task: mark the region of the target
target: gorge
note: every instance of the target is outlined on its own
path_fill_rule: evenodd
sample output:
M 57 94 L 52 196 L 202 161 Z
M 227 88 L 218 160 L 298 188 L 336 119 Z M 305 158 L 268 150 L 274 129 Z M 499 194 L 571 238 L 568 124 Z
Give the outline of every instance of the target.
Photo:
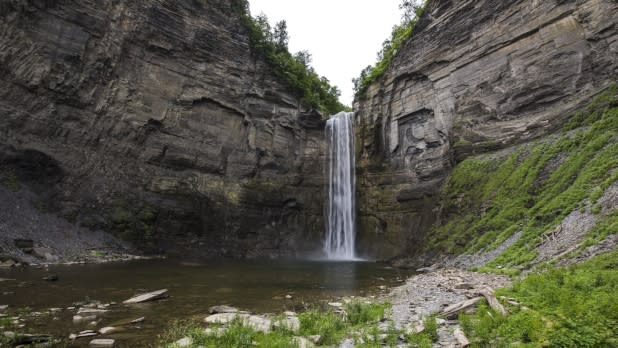
M 615 0 L 428 0 L 418 12 L 419 16 L 383 66 L 376 65 L 367 84 L 357 91 L 352 109 L 330 117 L 329 113 L 345 109 L 322 90 L 333 90 L 303 60 L 278 47 L 264 47 L 264 35 L 242 0 L 53 1 L 11 0 L 0 4 L 0 265 L 97 262 L 163 255 L 175 261 L 126 263 L 127 268 L 156 264 L 167 273 L 150 275 L 151 279 L 191 281 L 192 267 L 208 269 L 192 286 L 169 288 L 190 298 L 180 306 L 196 315 L 204 295 L 226 304 L 225 298 L 234 298 L 246 310 L 266 310 L 235 290 L 256 291 L 279 310 L 306 311 L 303 295 L 333 311 L 326 319 L 309 310 L 298 318 L 328 323 L 366 309 L 364 301 L 387 295 L 386 286 L 401 284 L 392 324 L 407 341 L 432 339 L 429 344 L 451 343 L 455 328 L 464 330 L 478 346 L 535 340 L 563 347 L 615 343 L 600 322 L 615 323 L 615 272 L 618 190 L 618 5 Z M 23 284 L 35 284 L 45 275 L 50 294 L 58 290 L 48 268 L 25 270 L 0 268 L 0 286 L 20 278 L 0 294 L 0 315 L 5 301 L 25 307 L 37 297 L 35 290 L 12 302 Z M 488 307 L 493 292 L 483 286 L 506 286 L 516 280 L 516 288 L 499 292 L 497 297 L 518 322 L 536 326 L 535 332 L 509 326 L 516 336 L 480 337 L 501 328 L 478 329 L 478 322 L 510 326 L 508 320 L 490 321 L 496 310 Z M 443 319 L 440 338 L 427 338 L 418 327 L 432 327 L 435 314 L 451 304 L 471 298 L 484 310 Z M 104 302 L 52 304 L 82 310 L 123 300 L 128 290 L 102 284 Z M 355 324 L 350 321 L 317 339 L 317 345 L 335 345 L 354 336 Z M 543 302 L 538 298 L 558 298 L 573 308 L 595 307 L 593 319 Z M 323 258 L 330 260 L 377 260 L 383 263 L 307 264 L 294 259 Z M 76 284 L 74 265 L 49 267 Z M 429 272 L 403 284 L 409 273 L 392 266 Z M 317 83 L 302 90 L 298 77 L 312 74 Z M 234 261 L 243 264 L 242 271 L 216 273 L 217 267 L 232 267 Z M 305 271 L 315 282 L 284 282 Z M 131 292 L 156 288 L 145 282 L 131 286 Z M 581 292 L 595 294 L 598 303 L 586 302 Z M 84 267 L 104 273 L 115 265 Z M 85 330 L 86 321 L 70 327 L 76 332 Z M 301 332 L 303 337 L 315 335 L 316 326 Z M 353 290 L 338 292 L 338 280 Z M 264 261 L 271 273 L 255 268 Z M 575 316 L 573 328 L 562 321 Z M 366 298 L 353 302 L 361 290 Z M 226 283 L 237 278 L 250 283 Z M 434 287 L 415 288 L 416 282 Z M 120 314 L 134 313 L 121 306 Z

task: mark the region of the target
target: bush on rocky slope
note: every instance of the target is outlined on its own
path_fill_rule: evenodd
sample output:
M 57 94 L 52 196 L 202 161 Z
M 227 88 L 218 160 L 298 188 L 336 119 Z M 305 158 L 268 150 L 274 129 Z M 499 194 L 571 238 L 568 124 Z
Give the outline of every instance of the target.
M 538 347 L 542 346 L 561 347 L 615 347 L 618 343 L 615 333 L 618 332 L 618 252 L 613 252 L 583 263 L 566 268 L 548 270 L 542 273 L 530 275 L 514 284 L 512 288 L 499 290 L 497 294 L 514 299 L 509 309 L 510 315 L 503 316 L 482 303 L 473 315 L 460 315 L 460 320 L 467 335 L 473 343 L 471 347 Z
M 512 150 L 469 158 L 458 164 L 444 186 L 442 202 L 445 222 L 431 233 L 426 247 L 427 251 L 455 254 L 494 249 L 516 232 L 521 232 L 521 238 L 513 245 L 487 265 L 486 270 L 501 272 L 528 267 L 537 256 L 535 248 L 542 240 L 542 236 L 556 227 L 573 211 L 590 209 L 594 213 L 601 214 L 596 203 L 607 189 L 618 180 L 618 88 L 614 85 L 594 100 L 587 108 L 576 115 L 566 126 L 563 134 L 519 146 Z M 604 224 L 615 226 L 615 209 L 600 218 L 599 226 L 590 232 L 588 240 L 597 240 L 611 233 Z

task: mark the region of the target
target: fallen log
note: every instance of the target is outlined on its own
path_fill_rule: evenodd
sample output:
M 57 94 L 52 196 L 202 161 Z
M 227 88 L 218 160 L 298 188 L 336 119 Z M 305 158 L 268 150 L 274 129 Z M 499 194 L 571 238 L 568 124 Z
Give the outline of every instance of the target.
M 132 304 L 139 303 L 161 299 L 167 297 L 167 294 L 168 290 L 166 289 L 161 289 L 163 290 L 159 290 L 151 292 L 138 295 L 135 296 L 125 301 L 122 302 L 125 304 Z
M 508 314 L 506 310 L 499 302 L 495 296 L 494 293 L 493 289 L 489 288 L 490 287 L 486 287 L 479 290 L 478 293 L 486 298 L 491 308 L 500 313 L 503 315 L 507 315 Z
M 476 297 L 471 299 L 456 303 L 445 308 L 443 310 L 441 314 L 448 319 L 452 319 L 456 318 L 457 314 L 462 311 L 466 310 L 466 309 L 476 305 L 483 297 Z

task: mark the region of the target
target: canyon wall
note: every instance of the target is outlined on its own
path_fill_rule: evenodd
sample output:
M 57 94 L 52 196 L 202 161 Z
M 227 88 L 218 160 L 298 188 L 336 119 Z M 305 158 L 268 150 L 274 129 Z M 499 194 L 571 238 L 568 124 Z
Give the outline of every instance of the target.
M 609 0 L 435 0 L 430 2 L 413 35 L 403 46 L 384 75 L 369 87 L 367 94 L 356 99 L 358 196 L 359 216 L 358 237 L 363 253 L 385 258 L 418 250 L 431 226 L 439 221 L 441 214 L 438 202 L 440 188 L 454 164 L 471 155 L 487 152 L 545 136 L 558 129 L 579 108 L 618 78 L 618 2 Z
M 0 2 L 0 172 L 29 184 L 40 196 L 46 209 L 50 209 L 74 222 L 94 230 L 103 229 L 135 242 L 140 247 L 152 251 L 173 250 L 184 255 L 283 256 L 319 250 L 323 229 L 323 120 L 317 112 L 304 109 L 261 58 L 252 53 L 247 32 L 228 0 L 76 1 L 13 0 Z

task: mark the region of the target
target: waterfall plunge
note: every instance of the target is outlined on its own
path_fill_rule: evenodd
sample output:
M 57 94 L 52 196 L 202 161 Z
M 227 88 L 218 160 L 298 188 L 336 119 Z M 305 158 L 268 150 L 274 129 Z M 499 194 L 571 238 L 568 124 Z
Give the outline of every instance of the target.
M 328 180 L 328 200 L 326 204 L 326 234 L 324 244 L 324 251 L 328 259 L 349 260 L 355 259 L 355 169 L 354 134 L 353 126 L 354 120 L 354 113 L 341 112 L 329 119 L 325 129 L 328 148 L 326 160 L 328 162 L 326 167 Z

